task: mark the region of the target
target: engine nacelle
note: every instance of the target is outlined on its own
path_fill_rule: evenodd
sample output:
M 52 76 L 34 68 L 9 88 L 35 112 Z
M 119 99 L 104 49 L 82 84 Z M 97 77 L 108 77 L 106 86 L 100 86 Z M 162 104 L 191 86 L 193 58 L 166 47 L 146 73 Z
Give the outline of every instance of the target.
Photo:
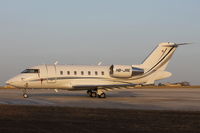
M 132 67 L 132 76 L 136 76 L 144 74 L 144 69 L 136 67 Z
M 128 78 L 132 77 L 132 66 L 124 65 L 112 65 L 110 68 L 110 73 L 112 77 L 121 78 Z
M 131 77 L 140 75 L 144 74 L 144 70 L 140 68 L 133 67 L 129 65 L 112 65 L 110 68 L 110 74 L 112 77 L 119 78 L 131 78 Z

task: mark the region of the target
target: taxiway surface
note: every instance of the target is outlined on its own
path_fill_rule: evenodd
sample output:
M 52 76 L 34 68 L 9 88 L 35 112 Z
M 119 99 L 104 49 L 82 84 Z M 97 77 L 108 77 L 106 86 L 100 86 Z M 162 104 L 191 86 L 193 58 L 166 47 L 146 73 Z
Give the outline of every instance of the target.
M 196 111 L 200 111 L 200 89 L 185 88 L 153 89 L 143 89 L 139 88 L 137 89 L 127 89 L 107 92 L 107 98 L 103 99 L 96 98 L 92 98 L 87 96 L 85 91 L 66 91 L 62 90 L 56 93 L 54 90 L 32 90 L 32 89 L 28 91 L 29 95 L 29 98 L 25 99 L 22 96 L 22 91 L 18 89 L 0 89 L 0 104 L 30 105 L 53 106 L 81 107 L 88 108 L 107 108 L 130 109 L 134 109 L 157 110 L 173 110 Z

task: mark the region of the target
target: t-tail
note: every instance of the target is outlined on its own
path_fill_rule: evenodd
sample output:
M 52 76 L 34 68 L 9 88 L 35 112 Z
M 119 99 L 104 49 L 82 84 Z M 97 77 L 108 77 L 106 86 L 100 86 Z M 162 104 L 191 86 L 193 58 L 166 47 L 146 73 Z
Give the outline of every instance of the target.
M 140 67 L 144 68 L 146 74 L 150 76 L 150 80 L 145 83 L 148 84 L 152 84 L 156 81 L 154 80 L 158 80 L 170 77 L 172 74 L 169 72 L 165 71 L 166 68 L 175 51 L 179 45 L 184 45 L 189 43 L 183 43 L 179 44 L 173 43 L 167 42 L 169 43 L 160 43 L 144 61 L 140 66 Z

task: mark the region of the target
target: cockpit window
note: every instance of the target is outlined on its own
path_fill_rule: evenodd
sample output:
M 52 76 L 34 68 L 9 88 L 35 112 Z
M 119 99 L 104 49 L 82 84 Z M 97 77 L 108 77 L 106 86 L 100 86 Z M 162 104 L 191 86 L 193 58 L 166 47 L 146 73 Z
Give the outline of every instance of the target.
M 39 69 L 27 69 L 22 72 L 23 73 L 39 73 Z

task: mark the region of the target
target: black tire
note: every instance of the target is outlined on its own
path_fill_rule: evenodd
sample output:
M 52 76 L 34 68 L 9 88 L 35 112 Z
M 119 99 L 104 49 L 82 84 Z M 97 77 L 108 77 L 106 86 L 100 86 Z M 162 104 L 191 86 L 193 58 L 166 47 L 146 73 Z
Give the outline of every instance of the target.
M 106 98 L 106 94 L 104 93 L 100 94 L 102 95 L 98 95 L 99 98 Z
M 28 98 L 28 94 L 24 93 L 23 96 L 24 98 Z
M 88 94 L 91 98 L 92 96 L 92 92 L 89 92 Z
M 96 97 L 97 96 L 96 92 L 92 92 L 91 95 L 91 97 Z
M 87 90 L 87 93 L 90 97 L 92 95 L 92 91 L 91 90 Z

